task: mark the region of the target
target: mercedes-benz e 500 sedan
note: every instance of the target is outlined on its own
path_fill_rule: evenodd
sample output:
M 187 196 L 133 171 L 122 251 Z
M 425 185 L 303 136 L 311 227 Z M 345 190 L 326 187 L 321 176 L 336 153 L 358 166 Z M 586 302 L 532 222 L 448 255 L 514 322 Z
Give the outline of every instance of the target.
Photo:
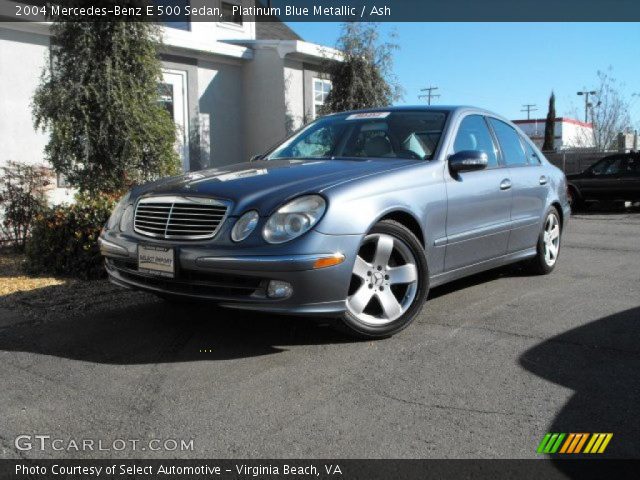
M 99 240 L 111 281 L 122 286 L 150 291 L 169 299 L 207 298 L 226 307 L 281 313 L 332 316 L 356 334 L 372 337 L 388 336 L 406 327 L 421 309 L 430 288 L 461 277 L 514 262 L 525 262 L 533 273 L 550 273 L 558 261 L 562 232 L 570 214 L 564 173 L 550 164 L 532 142 L 508 120 L 487 111 L 469 107 L 397 107 L 335 114 L 313 121 L 276 148 L 252 162 L 190 173 L 135 187 L 119 201 Z

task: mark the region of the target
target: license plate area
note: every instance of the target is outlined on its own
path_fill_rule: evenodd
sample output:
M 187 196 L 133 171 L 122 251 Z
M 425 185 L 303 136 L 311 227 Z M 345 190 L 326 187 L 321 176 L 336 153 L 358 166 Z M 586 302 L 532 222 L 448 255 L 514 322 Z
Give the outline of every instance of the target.
M 173 248 L 147 245 L 139 245 L 138 250 L 138 271 L 145 273 L 171 278 L 175 277 L 175 252 Z

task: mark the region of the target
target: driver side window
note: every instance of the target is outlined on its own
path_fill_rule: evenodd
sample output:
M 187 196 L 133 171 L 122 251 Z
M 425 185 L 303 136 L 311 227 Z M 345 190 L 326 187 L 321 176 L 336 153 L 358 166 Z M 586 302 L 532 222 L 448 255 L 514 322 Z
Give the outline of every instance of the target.
M 611 158 L 605 159 L 595 164 L 591 169 L 592 173 L 595 175 L 615 175 L 620 174 L 622 161 L 622 157 L 615 157 Z
M 484 152 L 488 158 L 488 164 L 487 168 L 493 168 L 498 166 L 497 154 L 495 145 L 484 118 L 479 115 L 469 115 L 463 119 L 457 132 L 453 147 L 453 154 L 465 150 L 472 150 Z

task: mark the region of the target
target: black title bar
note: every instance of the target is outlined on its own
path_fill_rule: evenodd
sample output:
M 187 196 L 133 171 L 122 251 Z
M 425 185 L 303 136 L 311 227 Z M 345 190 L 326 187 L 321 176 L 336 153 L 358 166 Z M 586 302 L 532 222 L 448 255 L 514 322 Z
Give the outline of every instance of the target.
M 73 21 L 88 20 L 99 21 L 103 20 L 148 21 L 163 22 L 170 21 L 209 22 L 232 21 L 242 18 L 242 21 L 333 22 L 365 21 L 386 22 L 438 22 L 451 21 L 474 22 L 496 21 L 537 22 L 545 21 L 596 22 L 640 22 L 640 0 L 261 0 L 251 4 L 234 5 L 241 10 L 234 12 L 222 8 L 220 2 L 213 0 L 98 0 L 21 1 L 0 0 L 0 21 L 43 21 L 52 19 Z

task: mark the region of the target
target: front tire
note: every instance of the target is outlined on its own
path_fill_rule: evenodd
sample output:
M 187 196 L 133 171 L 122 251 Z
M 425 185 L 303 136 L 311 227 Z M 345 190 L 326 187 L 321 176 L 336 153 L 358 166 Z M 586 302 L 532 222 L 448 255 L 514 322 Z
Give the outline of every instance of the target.
M 560 216 L 556 207 L 552 207 L 546 212 L 544 223 L 538 239 L 537 248 L 537 255 L 530 261 L 530 269 L 532 273 L 542 275 L 551 273 L 556 266 L 558 257 L 560 252 L 562 231 L 560 220 Z
M 365 237 L 358 253 L 346 302 L 347 310 L 338 321 L 350 334 L 363 338 L 384 338 L 397 333 L 408 326 L 420 311 L 428 295 L 428 270 L 424 249 L 414 234 L 400 223 L 389 220 L 383 220 L 375 225 Z
M 567 191 L 568 201 L 572 211 L 576 211 L 584 207 L 584 202 L 578 191 L 574 186 L 570 185 Z

